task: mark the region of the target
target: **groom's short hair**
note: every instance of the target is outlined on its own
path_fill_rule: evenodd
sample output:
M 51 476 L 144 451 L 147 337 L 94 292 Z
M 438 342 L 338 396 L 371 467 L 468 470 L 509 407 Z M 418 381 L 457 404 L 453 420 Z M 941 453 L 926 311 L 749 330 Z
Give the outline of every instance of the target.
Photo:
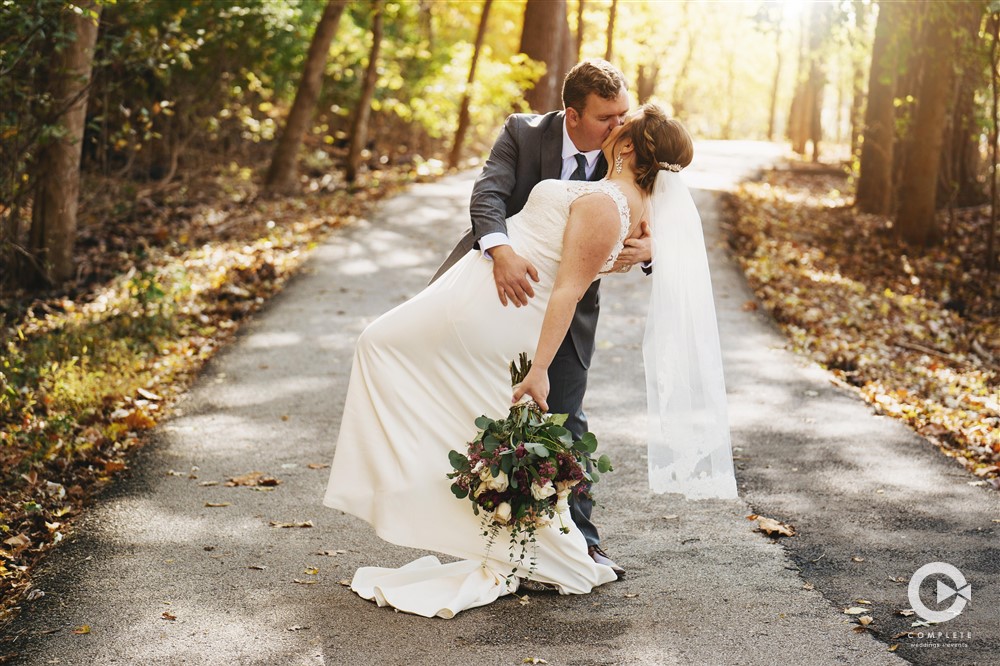
M 596 58 L 583 60 L 570 69 L 565 78 L 562 91 L 563 102 L 565 108 L 573 108 L 582 113 L 586 103 L 587 97 L 591 92 L 607 100 L 615 100 L 622 89 L 627 89 L 627 83 L 623 74 L 619 69 L 606 60 Z

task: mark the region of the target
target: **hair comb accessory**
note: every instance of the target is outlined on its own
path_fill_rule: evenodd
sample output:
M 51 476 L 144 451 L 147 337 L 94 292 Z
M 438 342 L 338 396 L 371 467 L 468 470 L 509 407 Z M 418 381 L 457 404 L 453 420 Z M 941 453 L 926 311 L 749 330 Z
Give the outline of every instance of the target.
M 674 164 L 666 162 L 659 162 L 660 169 L 668 170 L 672 172 L 680 172 L 682 169 L 681 165 L 677 164 Z

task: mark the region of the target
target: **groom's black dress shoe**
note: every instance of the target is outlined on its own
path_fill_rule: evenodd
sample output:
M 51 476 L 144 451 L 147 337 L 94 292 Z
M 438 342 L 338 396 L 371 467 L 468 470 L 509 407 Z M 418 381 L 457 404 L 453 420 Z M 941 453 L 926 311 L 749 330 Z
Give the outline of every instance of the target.
M 588 553 L 596 563 L 610 567 L 616 575 L 619 580 L 625 576 L 626 571 L 620 566 L 608 557 L 601 547 L 597 545 L 588 545 Z

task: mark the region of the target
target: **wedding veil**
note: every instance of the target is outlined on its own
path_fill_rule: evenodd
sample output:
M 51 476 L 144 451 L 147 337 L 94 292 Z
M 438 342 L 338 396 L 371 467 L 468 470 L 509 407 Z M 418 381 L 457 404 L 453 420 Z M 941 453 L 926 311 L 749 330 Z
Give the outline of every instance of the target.
M 692 499 L 738 497 L 732 459 L 721 351 L 706 250 L 700 216 L 689 191 L 679 173 L 662 169 L 657 175 L 652 196 L 653 282 L 643 346 L 649 419 L 648 466 L 650 488 L 656 493 L 675 492 Z

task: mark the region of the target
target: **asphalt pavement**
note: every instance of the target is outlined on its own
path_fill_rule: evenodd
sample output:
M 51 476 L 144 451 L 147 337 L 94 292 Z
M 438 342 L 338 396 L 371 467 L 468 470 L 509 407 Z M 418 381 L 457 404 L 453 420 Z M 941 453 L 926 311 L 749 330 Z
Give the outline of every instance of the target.
M 363 601 L 341 584 L 361 565 L 399 566 L 422 554 L 381 542 L 364 522 L 321 506 L 356 338 L 367 322 L 420 290 L 466 225 L 473 173 L 414 186 L 318 247 L 302 272 L 206 367 L 200 379 L 135 458 L 124 478 L 78 521 L 75 532 L 46 562 L 35 578 L 42 597 L 24 603 L 22 616 L 6 630 L 0 654 L 15 653 L 9 664 L 519 664 L 533 657 L 554 665 L 903 664 L 991 664 L 1000 632 L 997 591 L 999 499 L 901 425 L 873 415 L 855 396 L 833 386 L 824 372 L 793 353 L 764 314 L 742 308 L 752 297 L 719 238 L 720 194 L 778 154 L 770 144 L 705 142 L 686 174 L 706 223 L 723 341 L 741 500 L 696 502 L 648 492 L 644 451 L 645 390 L 640 349 L 649 283 L 640 272 L 604 280 L 601 321 L 586 410 L 617 470 L 603 477 L 596 515 L 608 552 L 629 571 L 626 579 L 574 598 L 545 593 L 507 598 L 448 620 L 414 617 Z M 917 619 L 894 614 L 909 607 L 905 582 L 920 565 L 941 560 L 960 568 L 972 585 L 972 601 L 958 618 L 925 630 L 970 634 L 972 638 L 892 639 Z M 754 531 L 753 512 L 794 524 L 799 534 L 778 541 Z M 223 486 L 226 479 L 253 471 L 266 472 L 281 484 L 261 489 Z M 849 607 L 872 608 L 872 630 L 855 631 L 858 616 L 843 613 Z

